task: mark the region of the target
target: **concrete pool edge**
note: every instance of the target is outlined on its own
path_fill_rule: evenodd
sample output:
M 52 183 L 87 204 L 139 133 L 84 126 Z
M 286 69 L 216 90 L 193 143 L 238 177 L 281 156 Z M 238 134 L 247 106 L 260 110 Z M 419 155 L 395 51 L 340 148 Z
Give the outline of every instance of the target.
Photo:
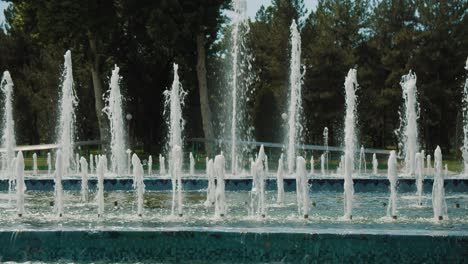
M 0 230 L 0 241 L 3 245 L 0 249 L 1 261 L 29 261 L 33 260 L 46 261 L 68 260 L 79 261 L 148 261 L 181 262 L 185 261 L 236 262 L 269 262 L 273 261 L 296 262 L 300 261 L 335 262 L 381 262 L 385 259 L 405 263 L 424 262 L 428 263 L 447 262 L 464 262 L 468 257 L 468 232 L 435 231 L 434 234 L 403 231 L 399 233 L 391 230 L 384 234 L 368 230 L 360 230 L 356 231 L 344 229 L 331 230 L 297 229 L 270 230 L 263 228 L 222 228 L 178 227 L 176 228 L 152 228 L 136 230 L 114 229 L 107 228 L 99 229 L 59 230 L 61 229 Z

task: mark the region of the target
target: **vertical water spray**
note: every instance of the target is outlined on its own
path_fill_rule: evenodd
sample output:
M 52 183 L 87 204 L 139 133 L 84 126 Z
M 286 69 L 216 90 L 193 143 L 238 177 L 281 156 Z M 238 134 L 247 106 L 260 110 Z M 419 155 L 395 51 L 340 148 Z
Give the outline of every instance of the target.
M 445 194 L 444 183 L 444 176 L 442 172 L 443 168 L 442 161 L 442 154 L 441 150 L 438 145 L 434 153 L 435 170 L 433 183 L 432 198 L 434 217 L 436 221 L 443 219 L 446 214 Z
M 89 172 L 90 174 L 94 173 L 94 159 L 93 154 L 90 154 L 89 159 L 89 167 L 90 171 Z
M 171 160 L 170 171 L 172 183 L 172 215 L 175 215 L 176 209 L 179 217 L 183 217 L 182 206 L 183 208 L 182 199 L 182 182 L 181 178 L 182 174 L 182 150 L 180 146 L 176 145 L 172 150 L 171 156 Z
M 79 175 L 80 169 L 80 157 L 78 153 L 76 153 L 75 156 L 75 174 L 78 175 Z
M 83 157 L 80 158 L 81 178 L 81 201 L 83 202 L 87 202 L 88 200 L 88 165 L 86 159 Z
M 376 155 L 374 152 L 372 158 L 373 174 L 376 175 L 378 174 L 378 161 L 376 157 Z
M 15 153 L 14 149 L 16 145 L 15 132 L 13 116 L 13 83 L 9 71 L 4 71 L 2 79 L 0 85 L 4 97 L 4 101 L 2 123 L 2 136 L 1 141 L 2 147 L 6 149 L 6 151 L 4 154 L 5 165 L 3 168 L 5 174 L 8 178 L 9 186 L 9 196 L 11 199 L 12 192 L 12 188 L 15 180 L 13 176 L 15 168 L 13 165 L 13 160 L 15 157 Z
M 265 207 L 265 170 L 264 166 L 265 156 L 264 147 L 265 146 L 261 145 L 256 161 L 252 165 L 252 178 L 253 176 L 251 195 L 251 208 L 252 216 L 259 216 L 264 217 L 266 216 Z
M 191 151 L 189 154 L 189 175 L 193 176 L 195 171 L 195 160 Z
M 303 157 L 297 157 L 296 172 L 296 187 L 297 197 L 298 211 L 299 215 L 307 219 L 309 212 L 309 185 L 306 170 L 306 163 Z
M 290 75 L 289 82 L 290 87 L 289 96 L 287 135 L 286 145 L 287 147 L 287 156 L 288 174 L 293 174 L 296 156 L 296 145 L 301 143 L 302 131 L 301 118 L 302 120 L 302 92 L 301 53 L 301 39 L 296 22 L 294 19 L 290 27 L 291 41 Z
M 432 175 L 433 171 L 431 157 L 432 156 L 428 154 L 427 157 L 427 161 L 426 174 L 429 175 L 427 176 Z
M 364 169 L 364 174 L 368 173 L 367 172 L 367 167 L 365 154 L 365 150 L 363 146 L 362 145 L 360 149 L 359 162 L 359 174 L 363 173 L 362 172 L 362 169 Z
M 325 154 L 326 153 L 322 154 L 320 158 L 321 164 L 321 174 L 324 175 L 325 175 Z
M 231 38 L 231 45 L 230 50 L 231 62 L 230 60 L 231 69 L 229 73 L 229 90 L 226 94 L 226 101 L 230 101 L 230 105 L 228 115 L 225 119 L 230 121 L 229 138 L 230 136 L 231 172 L 236 175 L 239 171 L 239 161 L 242 161 L 243 150 L 238 148 L 238 142 L 242 140 L 249 141 L 251 130 L 248 126 L 247 119 L 246 103 L 248 100 L 247 93 L 252 81 L 252 76 L 251 56 L 247 46 L 247 35 L 249 31 L 249 24 L 246 9 L 247 5 L 246 0 L 233 0 L 233 6 L 234 10 L 232 19 L 233 23 Z
M 152 173 L 152 166 L 153 162 L 152 157 L 153 156 L 149 155 L 148 162 L 148 175 L 150 176 Z
M 354 161 L 356 138 L 355 125 L 356 127 L 356 107 L 357 101 L 356 90 L 358 89 L 357 76 L 357 69 L 350 69 L 345 80 L 345 94 L 346 110 L 344 128 L 344 140 L 345 144 L 344 161 L 344 219 L 352 219 L 352 207 L 354 192 L 354 187 L 352 178 L 352 174 L 354 170 Z
M 164 155 L 163 157 L 160 153 L 159 158 L 160 170 L 160 174 L 161 176 L 166 174 L 165 165 L 165 160 Z
M 107 104 L 103 111 L 108 116 L 110 127 L 111 140 L 110 144 L 111 156 L 111 170 L 118 175 L 122 175 L 125 171 L 127 166 L 126 157 L 126 139 L 124 127 L 123 104 L 122 106 L 123 98 L 120 89 L 120 82 L 121 78 L 119 75 L 119 68 L 115 64 L 111 77 L 109 87 L 109 91 L 105 100 Z
M 34 152 L 32 157 L 33 159 L 33 175 L 36 176 L 38 175 L 37 158 L 37 154 L 35 153 Z
M 325 150 L 325 165 L 327 172 L 329 169 L 329 165 L 328 167 L 329 159 L 329 143 L 328 145 L 329 138 L 329 134 L 328 129 L 326 126 L 323 131 L 324 142 Z
M 464 167 L 464 175 L 468 177 L 468 75 L 466 76 L 463 92 L 462 106 L 463 120 L 463 145 L 461 149 L 462 150 L 462 154 Z M 467 58 L 465 66 L 465 70 L 467 70 L 468 72 L 468 58 Z
M 418 124 L 417 124 L 419 117 L 419 106 L 416 99 L 417 95 L 416 83 L 417 79 L 416 75 L 411 70 L 407 75 L 403 75 L 400 84 L 402 88 L 402 93 L 404 101 L 404 106 L 403 111 L 400 112 L 400 127 L 396 134 L 399 136 L 399 142 L 400 156 L 403 156 L 405 163 L 405 173 L 412 175 L 414 175 L 416 167 L 415 156 L 418 151 Z
M 136 193 L 137 211 L 138 216 L 142 217 L 143 213 L 143 206 L 144 200 L 145 186 L 143 178 L 144 171 L 140 160 L 136 154 L 133 154 L 132 158 L 133 176 L 133 189 L 134 187 Z
M 51 176 L 52 165 L 51 154 L 49 151 L 47 154 L 47 168 L 48 176 Z
M 417 190 L 416 194 L 418 197 L 418 205 L 422 205 L 422 200 L 423 184 L 423 180 L 424 160 L 424 155 L 421 153 L 417 153 L 415 157 L 416 157 L 416 167 L 417 165 L 416 172 L 416 186 Z
M 104 155 L 100 155 L 98 159 L 97 168 L 96 166 L 97 181 L 97 187 L 96 200 L 98 208 L 98 217 L 102 217 L 104 214 L 104 178 L 105 172 L 107 165 L 107 159 Z
M 214 205 L 216 198 L 215 194 L 216 190 L 214 164 L 212 159 L 209 159 L 207 163 L 206 169 L 206 173 L 208 178 L 207 199 L 204 204 L 204 205 L 208 207 Z
M 62 75 L 62 79 L 60 99 L 60 106 L 59 111 L 60 115 L 58 127 L 58 144 L 60 145 L 63 162 L 63 173 L 67 174 L 71 168 L 71 164 L 74 163 L 74 152 L 73 154 L 75 135 L 75 109 L 78 103 L 74 88 L 74 83 L 73 79 L 72 66 L 71 53 L 68 49 L 64 56 L 64 69 Z
M 283 205 L 284 203 L 284 181 L 283 183 L 284 175 L 284 161 L 283 154 L 281 154 L 278 162 L 277 179 L 277 204 L 279 205 Z
M 222 155 L 218 155 L 215 157 L 214 166 L 214 171 L 216 178 L 216 185 L 215 210 L 215 216 L 218 217 L 224 217 L 226 213 L 225 184 L 225 159 L 223 155 L 221 154 Z
M 312 154 L 310 161 L 310 174 L 314 174 L 314 157 Z
M 62 178 L 65 172 L 65 168 L 64 164 L 65 160 L 62 155 L 62 151 L 58 149 L 56 156 L 55 168 L 54 187 L 54 207 L 55 211 L 59 217 L 62 217 L 63 213 L 63 191 Z
M 17 195 L 16 199 L 17 207 L 17 213 L 20 218 L 24 215 L 25 211 L 24 205 L 25 197 L 26 186 L 24 180 L 24 160 L 23 155 L 21 151 L 19 151 L 16 160 L 15 177 L 16 175 L 16 189 Z
M 397 177 L 397 162 L 396 155 L 395 151 L 391 151 L 390 154 L 388 161 L 388 177 L 390 184 L 390 195 L 387 210 L 387 216 L 394 218 L 392 219 L 397 219 L 397 190 L 396 190 L 398 178 Z

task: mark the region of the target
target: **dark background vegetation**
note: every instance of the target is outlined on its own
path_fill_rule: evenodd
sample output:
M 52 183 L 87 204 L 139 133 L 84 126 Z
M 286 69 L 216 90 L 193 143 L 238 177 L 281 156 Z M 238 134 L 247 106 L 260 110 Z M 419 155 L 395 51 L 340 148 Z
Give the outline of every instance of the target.
M 72 51 L 75 86 L 79 101 L 77 119 L 79 140 L 105 138 L 107 124 L 99 109 L 103 93 L 107 90 L 111 69 L 115 63 L 121 68 L 122 91 L 126 98 L 124 111 L 133 115 L 130 125 L 130 134 L 133 145 L 143 146 L 146 151 L 155 153 L 160 150 L 165 132 L 163 117 L 163 92 L 172 82 L 172 63 L 178 63 L 183 87 L 189 93 L 184 111 L 186 126 L 186 138 L 204 138 L 208 126 L 218 121 L 217 110 L 223 107 L 222 88 L 226 84 L 224 79 L 227 59 L 230 24 L 225 11 L 231 7 L 230 1 L 216 0 L 10 0 L 10 6 L 5 12 L 6 18 L 5 31 L 0 31 L 0 69 L 10 70 L 15 84 L 15 118 L 18 144 L 53 143 L 56 131 L 57 104 L 63 55 L 68 48 Z M 331 145 L 340 145 L 344 107 L 344 79 L 350 67 L 358 67 L 358 89 L 359 141 L 367 147 L 390 148 L 397 146 L 394 130 L 399 126 L 399 110 L 403 102 L 399 78 L 411 69 L 417 73 L 418 98 L 421 109 L 419 123 L 422 148 L 431 151 L 438 145 L 456 155 L 462 139 L 462 91 L 466 74 L 464 67 L 468 52 L 468 2 L 464 0 L 435 1 L 431 0 L 319 0 L 317 9 L 307 13 L 301 0 L 273 0 L 271 6 L 260 9 L 254 20 L 250 21 L 249 46 L 254 59 L 252 67 L 256 77 L 253 84 L 252 102 L 248 103 L 257 141 L 283 142 L 281 113 L 285 112 L 287 104 L 289 65 L 289 27 L 293 19 L 298 19 L 302 38 L 302 61 L 306 69 L 303 87 L 303 99 L 306 133 L 304 142 L 310 144 L 322 144 L 322 131 L 325 125 L 331 130 Z M 201 79 L 204 75 L 207 81 L 208 105 L 200 100 Z M 202 107 L 210 107 L 213 116 L 205 127 L 202 121 Z M 213 137 L 219 138 L 221 134 L 215 125 Z M 201 70 L 199 62 L 204 62 L 205 75 Z

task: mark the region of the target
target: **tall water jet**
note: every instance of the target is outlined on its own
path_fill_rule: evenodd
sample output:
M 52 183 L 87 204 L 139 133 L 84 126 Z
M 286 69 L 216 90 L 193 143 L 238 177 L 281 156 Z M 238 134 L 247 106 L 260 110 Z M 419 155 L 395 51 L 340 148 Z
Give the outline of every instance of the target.
M 412 175 L 414 175 L 416 167 L 415 156 L 418 151 L 418 124 L 417 124 L 419 117 L 419 106 L 416 99 L 417 95 L 416 83 L 417 79 L 416 75 L 411 70 L 407 75 L 403 75 L 400 84 L 402 88 L 402 92 L 404 103 L 403 111 L 400 112 L 400 126 L 397 134 L 399 137 L 399 142 L 400 156 L 404 157 L 405 165 L 405 173 Z
M 252 216 L 259 216 L 264 217 L 266 216 L 265 207 L 265 170 L 264 166 L 265 156 L 264 147 L 265 146 L 261 145 L 256 161 L 252 165 L 252 178 L 253 176 L 251 195 L 251 210 Z
M 175 215 L 176 209 L 179 217 L 183 217 L 182 206 L 183 206 L 182 201 L 182 182 L 181 178 L 182 174 L 182 150 L 180 146 L 176 145 L 172 150 L 171 156 L 171 160 L 170 171 L 172 183 L 172 215 Z
M 26 186 L 24 180 L 24 160 L 23 155 L 21 151 L 19 151 L 16 160 L 15 177 L 16 175 L 16 188 L 17 196 L 16 200 L 17 206 L 17 213 L 20 218 L 24 215 L 25 211 L 24 205 L 25 197 Z
M 296 22 L 294 19 L 290 27 L 291 41 L 290 73 L 289 82 L 290 87 L 289 96 L 288 117 L 286 147 L 287 145 L 287 156 L 288 174 L 293 174 L 296 157 L 296 145 L 301 144 L 302 134 L 302 127 L 301 123 L 302 117 L 302 78 L 303 74 L 301 72 L 301 39 Z
M 443 219 L 446 214 L 445 194 L 444 183 L 444 176 L 442 172 L 443 168 L 442 161 L 442 155 L 441 150 L 438 145 L 434 153 L 435 171 L 433 183 L 432 198 L 433 209 L 434 215 L 434 219 L 437 221 Z
M 302 156 L 297 157 L 296 172 L 296 187 L 297 197 L 298 211 L 299 215 L 307 219 L 309 212 L 309 185 L 306 171 L 306 167 L 305 160 Z
M 426 174 L 428 175 L 432 175 L 433 171 L 431 157 L 432 156 L 428 154 L 427 157 L 427 161 Z
M 62 217 L 63 213 L 63 191 L 62 178 L 65 172 L 65 168 L 64 164 L 65 160 L 62 155 L 62 151 L 58 149 L 56 156 L 55 168 L 54 187 L 54 207 L 55 211 L 59 217 Z
M 328 162 L 329 164 L 329 147 L 328 143 L 329 139 L 329 134 L 328 129 L 326 126 L 323 131 L 324 142 L 325 150 L 325 162 L 327 172 L 329 169 Z
M 160 153 L 159 157 L 160 173 L 161 176 L 166 174 L 165 165 L 165 160 L 164 155 L 163 157 Z
M 364 169 L 364 174 L 368 173 L 367 172 L 367 167 L 365 154 L 365 150 L 363 146 L 362 145 L 360 149 L 359 162 L 359 174 L 363 173 L 362 172 L 362 169 Z
M 152 173 L 152 166 L 153 162 L 152 157 L 153 156 L 149 155 L 148 162 L 148 175 L 151 175 Z
M 174 77 L 171 89 L 164 92 L 165 99 L 164 106 L 164 114 L 166 117 L 166 121 L 168 128 L 168 135 L 169 139 L 166 147 L 169 153 L 169 169 L 173 172 L 173 162 L 174 158 L 172 155 L 176 146 L 177 146 L 181 149 L 183 145 L 182 134 L 184 126 L 184 121 L 182 117 L 182 108 L 184 100 L 186 93 L 183 89 L 179 79 L 178 70 L 178 65 L 174 63 L 173 68 L 174 73 Z M 182 157 L 180 162 L 182 165 Z
M 76 153 L 75 156 L 75 174 L 78 175 L 79 175 L 80 169 L 80 157 L 78 153 Z
M 391 151 L 390 154 L 388 161 L 388 177 L 390 184 L 390 195 L 387 210 L 387 216 L 394 218 L 392 219 L 397 219 L 397 190 L 396 190 L 398 178 L 397 177 L 397 162 L 396 155 L 395 151 Z
M 87 202 L 88 200 L 88 165 L 86 159 L 83 157 L 80 158 L 81 178 L 81 201 L 83 202 Z
M 143 206 L 144 200 L 145 186 L 143 178 L 144 171 L 140 160 L 136 154 L 133 154 L 132 158 L 133 176 L 133 189 L 134 187 L 136 193 L 137 209 L 137 213 L 140 218 L 143 214 Z
M 195 160 L 191 151 L 189 154 L 189 175 L 193 176 L 194 175 L 195 167 Z
M 90 174 L 94 173 L 94 159 L 93 154 L 90 154 L 89 157 L 89 172 Z
M 424 157 L 422 153 L 421 151 L 421 153 L 417 153 L 415 157 L 416 161 L 417 168 L 416 169 L 416 187 L 417 189 L 416 194 L 418 197 L 418 205 L 422 205 L 422 201 L 423 183 L 423 179 L 424 161 Z
M 207 163 L 206 170 L 208 181 L 207 195 L 207 199 L 204 204 L 204 205 L 208 207 L 213 205 L 215 204 L 216 196 L 216 190 L 215 177 L 214 164 L 212 159 L 209 159 Z
M 310 161 L 310 174 L 314 174 L 314 157 L 312 154 Z
M 356 127 L 356 107 L 357 101 L 356 90 L 358 89 L 357 76 L 357 69 L 350 69 L 345 80 L 345 95 L 346 111 L 344 123 L 344 142 L 345 144 L 344 161 L 344 219 L 352 220 L 352 207 L 354 192 L 354 187 L 352 178 L 352 174 L 354 170 L 354 161 L 356 138 L 355 125 Z
M 37 158 L 37 154 L 35 153 L 34 152 L 32 157 L 33 159 L 33 175 L 36 176 L 38 175 L 38 171 Z
M 225 159 L 223 155 L 221 154 L 222 155 L 218 155 L 215 157 L 214 166 L 214 170 L 216 177 L 216 188 L 215 209 L 215 216 L 218 217 L 224 217 L 226 213 L 226 209 L 225 186 Z
M 129 149 L 126 150 L 127 158 L 127 164 L 126 162 L 127 166 L 128 174 L 130 175 L 132 172 L 131 163 L 132 151 Z
M 464 175 L 468 177 L 468 75 L 466 76 L 463 92 L 462 106 L 463 120 L 463 145 L 461 149 L 462 150 L 462 154 L 464 167 Z M 468 58 L 467 58 L 465 66 L 465 70 L 467 70 L 468 72 Z
M 47 166 L 48 176 L 51 176 L 52 165 L 51 154 L 49 151 L 47 154 Z
M 115 65 L 111 76 L 108 95 L 105 100 L 107 104 L 103 111 L 108 116 L 110 127 L 111 140 L 110 144 L 111 156 L 111 170 L 118 175 L 125 173 L 126 167 L 126 137 L 124 127 L 124 119 L 122 107 L 123 107 L 122 103 L 123 99 L 120 89 L 120 82 L 121 78 L 119 75 L 119 67 Z
M 376 157 L 376 155 L 374 152 L 372 158 L 373 174 L 376 175 L 378 174 L 378 161 Z
M 281 154 L 278 162 L 277 179 L 277 204 L 279 205 L 283 205 L 284 203 L 284 180 L 283 182 L 284 176 L 284 161 L 283 154 Z
M 321 164 L 321 174 L 324 175 L 325 175 L 325 154 L 326 153 L 322 154 L 320 158 Z
M 11 198 L 12 191 L 12 187 L 14 184 L 14 179 L 13 175 L 15 168 L 13 165 L 13 160 L 15 156 L 15 152 L 14 149 L 16 145 L 15 132 L 13 114 L 13 83 L 9 71 L 4 71 L 2 79 L 0 85 L 4 98 L 4 102 L 2 122 L 2 136 L 1 141 L 2 146 L 6 151 L 4 154 L 5 165 L 3 168 L 5 174 L 8 178 L 9 184 L 9 193 Z
M 58 143 L 60 146 L 61 152 L 61 156 L 63 160 L 63 173 L 67 174 L 71 168 L 71 166 L 74 162 L 74 152 L 73 154 L 75 135 L 75 109 L 78 103 L 74 88 L 72 68 L 71 52 L 68 50 L 64 56 L 64 69 L 62 75 L 62 81 L 60 99 L 60 106 L 59 111 L 60 115 L 59 122 L 57 129 L 58 135 Z
M 107 159 L 104 155 L 100 155 L 98 159 L 97 168 L 96 166 L 97 182 L 97 187 L 96 200 L 98 208 L 98 217 L 102 217 L 104 214 L 104 177 L 107 165 Z
M 226 99 L 223 101 L 230 102 L 230 106 L 226 107 L 227 111 L 225 119 L 230 123 L 226 136 L 230 138 L 231 170 L 233 174 L 239 174 L 239 162 L 242 161 L 242 157 L 244 150 L 238 147 L 239 141 L 249 141 L 251 136 L 252 130 L 248 124 L 248 114 L 246 104 L 249 98 L 247 94 L 252 82 L 252 68 L 251 64 L 252 58 L 247 47 L 247 35 L 249 31 L 249 23 L 247 13 L 246 15 L 247 4 L 246 0 L 233 0 L 233 8 L 234 10 L 232 18 L 233 25 L 230 42 L 230 55 L 231 59 L 229 62 L 231 68 L 227 78 L 229 80 L 228 91 L 225 93 Z

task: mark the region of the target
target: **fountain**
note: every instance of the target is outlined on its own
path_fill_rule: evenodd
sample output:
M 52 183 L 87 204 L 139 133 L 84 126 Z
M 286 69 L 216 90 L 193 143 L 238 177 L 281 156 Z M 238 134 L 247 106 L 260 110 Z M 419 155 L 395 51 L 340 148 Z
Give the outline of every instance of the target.
M 432 199 L 434 215 L 434 219 L 437 221 L 443 220 L 444 216 L 446 213 L 445 195 L 444 184 L 444 177 L 442 173 L 442 155 L 441 150 L 438 145 L 434 153 L 435 171 L 433 185 L 432 195 Z
M 373 174 L 376 175 L 378 174 L 378 161 L 376 157 L 376 155 L 374 152 L 372 158 Z
M 99 162 L 100 156 L 99 155 L 95 155 L 94 158 L 95 165 L 96 175 L 97 173 L 97 167 Z
M 182 207 L 183 207 L 182 200 L 182 179 L 181 181 L 182 173 L 182 148 L 176 144 L 172 150 L 171 157 L 170 170 L 172 186 L 172 208 L 171 212 L 174 217 L 176 210 L 180 218 L 183 216 Z
M 194 175 L 195 171 L 195 160 L 191 151 L 189 154 L 189 173 L 192 177 Z
M 421 153 L 416 153 L 416 154 L 415 158 L 417 167 L 416 168 L 416 190 L 417 188 L 416 194 L 418 197 L 418 205 L 422 205 L 423 182 L 424 159 L 423 152 L 419 152 Z
M 75 153 L 75 174 L 78 175 L 79 175 L 80 169 L 80 157 L 78 153 Z
M 132 158 L 133 176 L 133 188 L 134 188 L 136 192 L 137 212 L 138 216 L 142 218 L 143 212 L 143 205 L 144 201 L 145 185 L 143 179 L 144 170 L 140 160 L 136 154 L 133 154 Z
M 153 156 L 149 155 L 148 162 L 148 175 L 150 176 L 152 173 L 152 166 L 153 162 L 152 157 Z
M 291 35 L 291 47 L 290 70 L 290 76 L 289 81 L 290 89 L 289 98 L 288 115 L 287 136 L 286 140 L 288 173 L 290 176 L 294 171 L 294 165 L 296 157 L 296 145 L 301 144 L 302 134 L 302 127 L 301 123 L 303 114 L 302 113 L 302 81 L 303 73 L 301 73 L 301 39 L 296 22 L 294 19 L 290 27 Z
M 183 128 L 185 123 L 182 117 L 182 108 L 184 100 L 186 93 L 183 89 L 181 84 L 179 80 L 178 71 L 178 65 L 174 63 L 173 67 L 174 71 L 174 76 L 173 83 L 171 89 L 164 91 L 165 100 L 164 105 L 164 114 L 167 116 L 166 121 L 168 128 L 168 135 L 169 139 L 167 147 L 168 150 L 171 151 L 170 154 L 174 154 L 174 148 L 178 145 L 180 149 L 183 145 L 182 138 Z M 169 170 L 172 171 L 173 161 L 174 158 L 169 154 Z M 182 157 L 180 162 L 182 166 Z
M 307 220 L 309 213 L 309 185 L 306 171 L 306 167 L 305 160 L 302 156 L 297 157 L 296 172 L 296 186 L 297 198 L 298 212 L 299 216 L 303 216 Z
M 344 159 L 344 209 L 344 219 L 352 220 L 352 206 L 354 193 L 354 189 L 352 175 L 354 168 L 354 160 L 356 137 L 355 129 L 356 121 L 356 109 L 357 97 L 355 93 L 358 88 L 357 77 L 357 69 L 350 69 L 345 80 L 345 94 L 346 110 L 344 128 L 344 140 L 345 144 Z
M 62 178 L 65 172 L 65 168 L 64 163 L 67 161 L 63 158 L 62 153 L 62 151 L 59 149 L 57 152 L 56 157 L 54 181 L 55 185 L 53 186 L 55 187 L 54 194 L 54 209 L 56 214 L 60 217 L 62 217 L 64 211 L 63 210 L 63 193 Z
M 326 126 L 323 131 L 324 142 L 325 150 L 325 157 L 326 169 L 328 172 L 329 168 L 328 164 L 329 162 L 329 151 L 328 138 L 329 136 L 328 129 Z
M 310 174 L 314 174 L 314 157 L 312 154 L 310 161 Z
M 416 84 L 417 77 L 411 70 L 407 75 L 403 75 L 400 84 L 402 88 L 404 103 L 403 111 L 400 114 L 400 127 L 397 133 L 399 140 L 400 156 L 403 156 L 405 163 L 405 172 L 410 175 L 414 175 L 416 167 L 415 156 L 418 151 L 418 132 L 419 106 L 416 99 L 417 95 Z
M 428 154 L 427 157 L 427 161 L 426 174 L 428 175 L 432 175 L 433 172 L 431 159 L 431 155 Z
M 122 109 L 123 97 L 120 90 L 120 82 L 121 78 L 119 75 L 119 68 L 115 64 L 110 81 L 108 94 L 105 100 L 107 104 L 102 111 L 108 116 L 110 127 L 111 140 L 110 144 L 111 156 L 111 171 L 117 175 L 122 175 L 126 170 L 126 144 L 124 128 L 124 118 Z
M 4 95 L 4 106 L 3 111 L 2 130 L 3 128 L 1 142 L 3 148 L 5 148 L 4 159 L 6 164 L 3 167 L 4 172 L 9 181 L 8 183 L 9 187 L 9 196 L 11 196 L 13 190 L 14 180 L 13 173 L 15 169 L 13 166 L 13 160 L 15 156 L 14 148 L 16 147 L 15 131 L 14 127 L 13 112 L 13 83 L 9 71 L 4 71 L 2 79 L 0 85 L 2 91 Z
M 463 145 L 461 149 L 464 166 L 464 172 L 465 176 L 468 176 L 468 75 L 467 75 L 464 86 L 463 91 L 462 103 L 463 125 Z M 467 70 L 468 72 L 468 58 L 467 58 L 465 66 L 465 70 Z
M 83 157 L 80 158 L 81 176 L 81 201 L 83 202 L 87 202 L 88 200 L 88 165 L 86 159 Z M 92 160 L 90 160 L 91 162 L 92 164 Z
M 343 173 L 344 159 L 344 155 L 341 155 L 339 165 L 338 163 L 337 171 L 337 175 L 342 175 Z
M 59 122 L 57 129 L 58 135 L 58 143 L 61 148 L 61 157 L 63 160 L 62 164 L 63 168 L 63 176 L 69 173 L 74 157 L 73 152 L 75 136 L 75 109 L 78 103 L 74 88 L 72 68 L 71 52 L 68 50 L 64 56 L 64 69 L 62 75 L 62 81 L 60 99 L 60 106 L 59 111 L 60 115 Z
M 98 161 L 96 169 L 97 179 L 97 187 L 96 200 L 98 208 L 98 217 L 100 217 L 104 216 L 104 177 L 107 165 L 107 161 L 105 156 L 100 154 L 99 158 L 96 154 L 96 157 L 98 157 Z
M 253 181 L 252 179 L 251 200 L 251 216 L 260 216 L 264 218 L 266 216 L 265 207 L 265 170 L 264 163 L 266 156 L 264 151 L 264 147 L 265 146 L 261 145 L 256 161 L 252 163 L 252 173 Z
M 32 157 L 33 159 L 33 176 L 37 176 L 38 174 L 37 159 L 37 154 L 35 153 L 34 152 Z
M 390 184 L 390 195 L 387 210 L 387 215 L 388 217 L 392 217 L 393 219 L 397 219 L 397 190 L 396 190 L 398 178 L 397 171 L 397 162 L 396 155 L 395 151 L 391 151 L 390 154 L 388 161 L 388 177 Z
M 132 169 L 131 163 L 132 151 L 129 149 L 126 150 L 127 157 L 126 168 L 127 166 L 128 173 L 130 176 Z
M 228 87 L 229 91 L 225 92 L 226 102 L 230 101 L 231 105 L 226 108 L 230 111 L 224 119 L 230 121 L 229 136 L 230 137 L 231 169 L 232 174 L 239 174 L 239 161 L 242 161 L 243 150 L 238 149 L 238 141 L 249 141 L 251 130 L 248 126 L 247 119 L 246 103 L 248 99 L 247 94 L 252 82 L 252 75 L 251 57 L 247 47 L 247 35 L 249 31 L 249 21 L 246 12 L 247 3 L 246 0 L 233 0 L 233 8 L 234 10 L 232 20 L 233 24 L 232 28 L 230 48 L 231 62 L 230 60 L 231 69 L 228 77 L 229 83 Z
M 207 198 L 204 204 L 207 207 L 214 205 L 216 200 L 216 190 L 215 177 L 214 164 L 212 159 L 209 159 L 207 163 L 206 170 L 207 177 L 208 179 Z
M 325 172 L 325 154 L 322 154 L 320 158 L 321 164 L 321 174 L 323 175 L 327 174 Z
M 360 149 L 359 164 L 359 171 L 358 169 L 359 174 L 362 174 L 362 169 L 364 169 L 364 174 L 368 173 L 367 172 L 367 167 L 365 154 L 365 150 L 363 146 L 362 145 Z
M 278 161 L 277 180 L 277 204 L 279 205 L 283 205 L 284 203 L 284 180 L 283 182 L 284 176 L 284 158 L 282 153 Z
M 24 179 L 24 160 L 23 155 L 21 151 L 19 151 L 16 160 L 15 177 L 16 175 L 16 189 L 17 195 L 16 200 L 17 206 L 17 213 L 20 218 L 24 215 L 25 211 L 24 202 L 25 204 L 25 195 L 26 187 Z
M 90 154 L 89 157 L 89 170 L 90 168 L 89 172 L 90 174 L 94 173 L 94 159 L 93 154 Z
M 218 155 L 215 157 L 214 166 L 214 172 L 216 179 L 215 204 L 215 217 L 224 217 L 226 213 L 225 182 L 225 159 L 223 155 L 221 154 L 222 155 Z
M 160 153 L 159 157 L 160 171 L 160 175 L 164 175 L 166 174 L 165 165 L 165 160 L 164 155 L 163 157 Z
M 51 154 L 49 151 L 47 154 L 47 170 L 48 176 L 51 176 L 52 165 Z

